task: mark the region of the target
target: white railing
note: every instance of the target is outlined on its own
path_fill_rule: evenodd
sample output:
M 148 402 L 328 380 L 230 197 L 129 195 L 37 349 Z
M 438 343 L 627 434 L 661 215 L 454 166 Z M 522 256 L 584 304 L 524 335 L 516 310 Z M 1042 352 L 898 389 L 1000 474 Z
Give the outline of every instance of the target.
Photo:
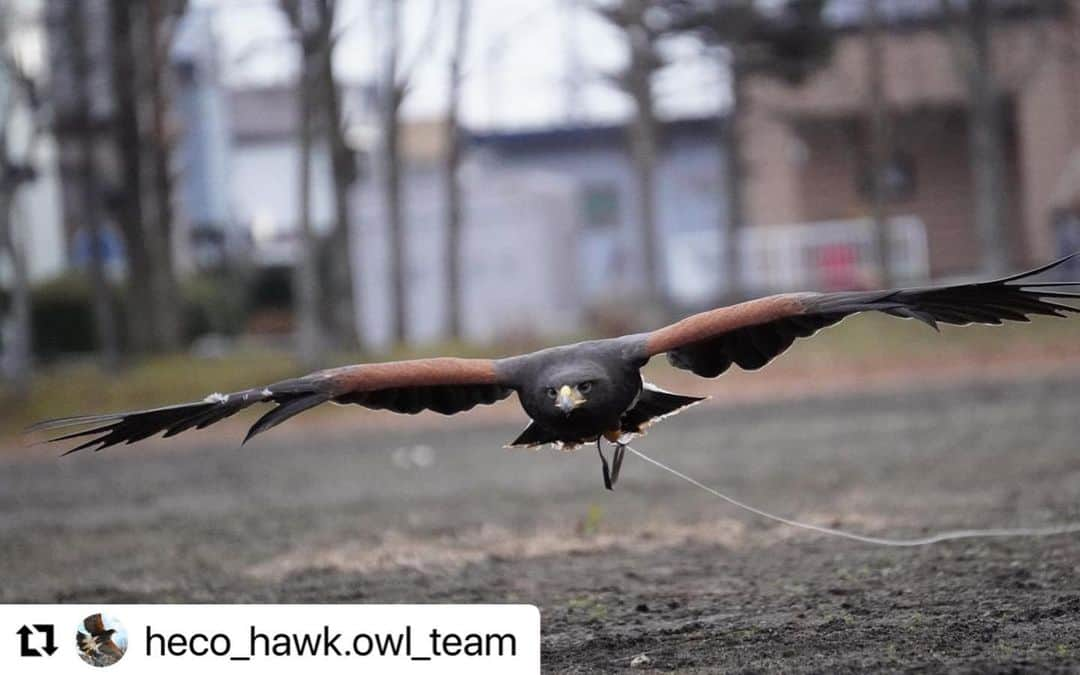
M 740 234 L 741 280 L 744 291 L 755 293 L 795 290 L 846 290 L 872 287 L 879 276 L 874 258 L 874 241 L 873 222 L 869 219 L 853 219 L 745 228 Z M 672 234 L 667 241 L 667 262 L 669 290 L 677 301 L 690 304 L 714 299 L 719 294 L 722 277 L 721 236 L 714 230 Z M 890 249 L 893 279 L 898 285 L 925 283 L 929 277 L 929 255 L 925 225 L 918 217 L 907 215 L 890 218 Z

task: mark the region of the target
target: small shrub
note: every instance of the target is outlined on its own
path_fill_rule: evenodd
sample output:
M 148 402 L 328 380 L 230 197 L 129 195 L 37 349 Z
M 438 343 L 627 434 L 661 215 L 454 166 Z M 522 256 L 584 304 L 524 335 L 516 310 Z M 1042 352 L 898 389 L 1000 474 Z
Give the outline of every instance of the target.
M 268 266 L 257 269 L 253 273 L 248 304 L 249 309 L 253 312 L 260 312 L 270 310 L 291 310 L 293 303 L 292 268 L 285 266 Z
M 186 340 L 190 342 L 200 336 L 208 334 L 236 335 L 242 332 L 249 313 L 245 280 L 218 274 L 206 274 L 189 278 L 182 283 L 182 291 L 184 306 L 184 323 Z
M 92 296 L 88 280 L 82 274 L 71 274 L 39 285 L 32 289 L 32 311 L 33 349 L 36 356 L 48 360 L 64 354 L 92 352 L 98 348 L 98 335 L 94 314 Z M 110 285 L 110 300 L 114 309 L 118 331 L 124 324 L 118 290 Z

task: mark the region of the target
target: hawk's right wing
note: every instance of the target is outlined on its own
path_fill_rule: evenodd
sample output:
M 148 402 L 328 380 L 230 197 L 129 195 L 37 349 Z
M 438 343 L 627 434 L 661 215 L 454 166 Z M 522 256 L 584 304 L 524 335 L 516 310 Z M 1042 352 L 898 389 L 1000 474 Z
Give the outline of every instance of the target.
M 298 378 L 230 394 L 212 394 L 201 401 L 137 411 L 55 419 L 35 424 L 28 431 L 81 427 L 89 428 L 50 439 L 54 442 L 89 436 L 94 437 L 64 454 L 87 448 L 98 450 L 121 443 L 131 444 L 160 433 L 170 437 L 192 428 L 202 429 L 257 403 L 272 403 L 276 405 L 253 424 L 243 442 L 306 410 L 326 402 L 351 404 L 409 414 L 430 410 L 448 415 L 468 410 L 479 404 L 492 404 L 509 396 L 512 390 L 499 381 L 494 361 L 486 359 L 467 359 L 445 357 L 383 363 L 353 365 L 320 371 Z

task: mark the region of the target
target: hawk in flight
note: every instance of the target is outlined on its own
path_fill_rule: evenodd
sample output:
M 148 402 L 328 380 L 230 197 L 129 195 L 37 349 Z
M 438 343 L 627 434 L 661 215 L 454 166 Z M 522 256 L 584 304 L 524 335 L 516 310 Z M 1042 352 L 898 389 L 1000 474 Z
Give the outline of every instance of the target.
M 111 665 L 120 659 L 124 654 L 123 650 L 113 639 L 116 629 L 106 629 L 101 613 L 89 616 L 85 619 L 81 630 L 76 632 L 76 639 L 80 655 L 84 660 L 92 665 L 101 666 Z
M 192 428 L 202 429 L 257 403 L 274 404 L 249 430 L 244 442 L 302 412 L 324 403 L 353 404 L 411 415 L 427 409 L 449 415 L 499 401 L 516 392 L 530 423 L 509 445 L 531 447 L 551 444 L 564 449 L 595 442 L 601 458 L 605 487 L 611 488 L 618 476 L 625 443 L 654 422 L 696 403 L 702 399 L 667 392 L 642 381 L 640 369 L 653 357 L 664 353 L 672 365 L 706 378 L 715 378 L 734 365 L 756 371 L 790 347 L 797 338 L 805 338 L 854 314 L 871 311 L 921 321 L 936 329 L 939 325 L 1000 324 L 1006 321 L 1028 321 L 1031 315 L 1063 316 L 1080 310 L 1059 301 L 1080 298 L 1080 294 L 1060 289 L 1080 285 L 1080 281 L 1034 282 L 1029 279 L 1078 256 L 1080 252 L 1038 269 L 995 281 L 948 286 L 883 291 L 779 294 L 696 314 L 653 332 L 583 342 L 501 359 L 436 358 L 345 366 L 230 394 L 214 393 L 200 401 L 132 412 L 62 418 L 39 423 L 30 430 L 91 426 L 49 440 L 89 439 L 65 453 L 90 448 L 98 450 L 121 443 L 133 443 L 163 432 L 167 438 Z M 611 468 L 601 446 L 602 438 L 616 445 Z

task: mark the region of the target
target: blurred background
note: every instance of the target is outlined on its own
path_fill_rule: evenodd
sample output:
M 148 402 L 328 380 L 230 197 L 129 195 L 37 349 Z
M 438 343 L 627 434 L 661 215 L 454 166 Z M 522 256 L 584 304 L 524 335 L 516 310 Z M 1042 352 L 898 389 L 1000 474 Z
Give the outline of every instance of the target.
M 1080 249 L 1080 3 L 1060 0 L 312 0 L 1 0 L 0 10 L 0 266 L 5 416 L 63 413 L 76 403 L 142 404 L 344 361 L 436 352 L 500 354 L 554 340 L 646 329 L 684 313 L 759 294 L 792 289 L 832 290 L 951 281 L 1003 274 Z
M 40 418 L 156 406 L 271 383 L 321 366 L 432 354 L 503 355 L 556 342 L 649 329 L 689 312 L 770 292 L 955 282 L 1004 275 L 1080 249 L 1080 0 L 0 0 L 0 509 L 0 602 L 532 602 L 543 608 L 545 667 L 576 672 L 622 671 L 644 654 L 660 670 L 823 672 L 1057 670 L 1075 666 L 1080 649 L 1080 538 L 1007 539 L 898 550 L 827 540 L 752 518 L 629 456 L 616 492 L 604 491 L 595 454 L 499 450 L 526 422 L 513 400 L 452 418 L 321 407 L 237 450 L 250 416 L 237 416 L 205 432 L 57 459 L 61 446 L 22 446 L 18 431 Z M 1080 521 L 1080 320 L 1041 319 L 1025 325 L 932 329 L 887 317 L 861 316 L 803 342 L 762 371 L 703 381 L 653 360 L 645 377 L 670 390 L 714 397 L 634 442 L 639 449 L 747 502 L 803 521 L 895 538 L 951 528 L 1031 526 Z M 1058 277 L 1080 280 L 1078 260 Z

